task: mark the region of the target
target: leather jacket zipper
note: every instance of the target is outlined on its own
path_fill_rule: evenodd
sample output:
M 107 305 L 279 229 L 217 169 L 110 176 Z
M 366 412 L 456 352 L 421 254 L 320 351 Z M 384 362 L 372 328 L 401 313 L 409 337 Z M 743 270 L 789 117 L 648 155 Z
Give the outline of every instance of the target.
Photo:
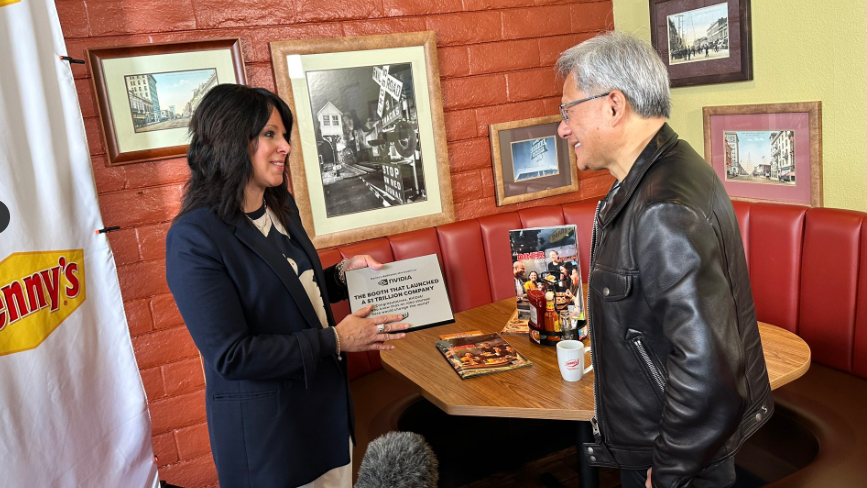
M 641 339 L 637 337 L 631 340 L 632 341 L 651 375 L 660 391 L 660 392 L 664 394 L 665 382 L 663 375 L 659 371 L 651 359 L 649 354 Z
M 585 301 L 585 306 L 588 323 L 589 334 L 591 343 L 591 361 L 594 366 L 594 414 L 591 420 L 591 424 L 594 436 L 598 438 L 601 437 L 601 432 L 598 419 L 599 411 L 599 398 L 598 393 L 600 377 L 600 373 L 598 365 L 595 359 L 596 348 L 595 337 L 593 322 L 591 311 L 591 301 L 589 295 L 590 285 L 595 263 L 595 257 L 597 241 L 598 221 L 599 213 L 604 200 L 600 200 L 597 204 L 596 211 L 594 215 L 591 240 L 590 270 L 588 274 L 588 296 Z

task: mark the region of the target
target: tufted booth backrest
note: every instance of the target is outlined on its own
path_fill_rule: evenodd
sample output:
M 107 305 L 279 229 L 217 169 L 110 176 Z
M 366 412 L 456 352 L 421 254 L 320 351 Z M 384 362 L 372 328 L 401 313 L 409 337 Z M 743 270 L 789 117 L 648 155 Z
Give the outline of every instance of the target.
M 760 321 L 777 325 L 800 335 L 811 347 L 813 361 L 867 378 L 867 214 L 844 210 L 734 201 L 750 273 L 757 316 Z M 598 200 L 592 199 L 561 205 L 535 207 L 473 219 L 320 251 L 323 266 L 333 265 L 343 257 L 369 253 L 382 263 L 435 253 L 440 258 L 454 313 L 513 296 L 508 230 L 514 229 L 567 224 L 577 225 L 582 275 L 587 280 L 592 222 Z M 381 367 L 378 352 L 349 354 L 349 366 L 351 380 Z M 348 313 L 348 305 L 344 301 L 332 307 L 337 321 Z

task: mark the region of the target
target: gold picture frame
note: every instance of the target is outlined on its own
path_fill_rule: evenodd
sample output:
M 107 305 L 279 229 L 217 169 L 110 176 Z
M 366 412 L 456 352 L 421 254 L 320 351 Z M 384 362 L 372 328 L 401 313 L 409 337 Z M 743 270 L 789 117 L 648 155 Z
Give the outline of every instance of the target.
M 579 191 L 579 179 L 575 161 L 575 155 L 566 141 L 558 136 L 557 129 L 562 119 L 559 115 L 555 115 L 489 125 L 489 128 L 497 206 L 504 206 L 571 192 Z
M 292 109 L 296 121 L 293 127 L 290 160 L 292 188 L 303 223 L 315 246 L 320 249 L 453 222 L 454 217 L 446 137 L 443 118 L 435 33 L 423 32 L 343 38 L 312 39 L 271 42 L 271 52 L 278 93 Z

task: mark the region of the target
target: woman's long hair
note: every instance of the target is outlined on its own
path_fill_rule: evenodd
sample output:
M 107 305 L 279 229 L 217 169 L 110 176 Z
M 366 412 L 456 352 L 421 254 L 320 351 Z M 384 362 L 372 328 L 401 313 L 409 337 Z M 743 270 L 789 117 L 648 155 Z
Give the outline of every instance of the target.
M 230 222 L 243 214 L 245 187 L 252 175 L 251 150 L 255 151 L 260 133 L 268 121 L 273 109 L 279 112 L 287 132 L 284 136 L 289 141 L 293 122 L 293 117 L 289 108 L 278 96 L 264 89 L 232 84 L 221 84 L 210 90 L 204 97 L 194 113 L 189 126 L 191 138 L 187 159 L 191 175 L 185 186 L 181 209 L 175 220 L 186 213 L 201 207 L 208 208 L 224 221 Z M 283 174 L 283 184 L 265 189 L 265 202 L 286 227 L 290 211 L 287 201 L 288 155 Z

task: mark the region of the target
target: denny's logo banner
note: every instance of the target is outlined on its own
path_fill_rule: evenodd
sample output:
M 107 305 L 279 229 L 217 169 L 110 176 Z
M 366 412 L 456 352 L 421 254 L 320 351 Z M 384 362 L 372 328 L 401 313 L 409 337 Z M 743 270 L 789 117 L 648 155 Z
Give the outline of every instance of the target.
M 13 253 L 0 263 L 0 356 L 36 348 L 76 310 L 86 299 L 83 249 L 62 251 Z

